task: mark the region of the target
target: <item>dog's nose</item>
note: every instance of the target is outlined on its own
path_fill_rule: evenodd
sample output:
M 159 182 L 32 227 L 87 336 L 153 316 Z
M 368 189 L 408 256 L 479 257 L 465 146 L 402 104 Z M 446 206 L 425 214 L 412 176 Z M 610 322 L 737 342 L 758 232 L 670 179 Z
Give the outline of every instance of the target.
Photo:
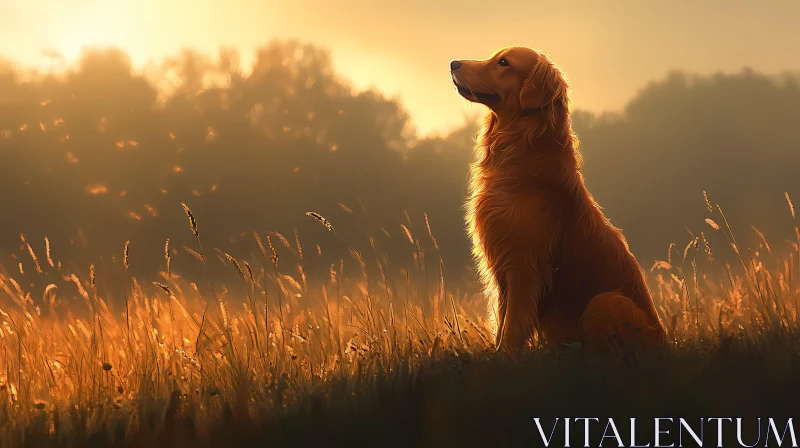
M 462 62 L 461 62 L 457 60 L 452 60 L 450 63 L 450 67 L 451 71 L 455 71 L 459 69 L 462 65 Z

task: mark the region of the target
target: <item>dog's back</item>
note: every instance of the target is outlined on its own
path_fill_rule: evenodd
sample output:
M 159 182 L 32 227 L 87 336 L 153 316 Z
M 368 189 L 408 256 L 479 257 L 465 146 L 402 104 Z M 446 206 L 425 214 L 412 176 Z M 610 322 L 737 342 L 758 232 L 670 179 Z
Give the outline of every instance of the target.
M 582 179 L 578 179 L 579 184 L 571 212 L 565 215 L 559 247 L 553 259 L 553 294 L 541 303 L 540 313 L 544 315 L 552 311 L 569 317 L 564 320 L 578 324 L 574 327 L 581 337 L 595 343 L 611 342 L 615 337 L 621 340 L 645 339 L 641 342 L 664 342 L 665 336 L 639 264 L 629 249 L 626 241 L 620 230 L 611 225 L 583 185 Z M 633 335 L 625 337 L 631 332 L 642 334 L 640 339 Z

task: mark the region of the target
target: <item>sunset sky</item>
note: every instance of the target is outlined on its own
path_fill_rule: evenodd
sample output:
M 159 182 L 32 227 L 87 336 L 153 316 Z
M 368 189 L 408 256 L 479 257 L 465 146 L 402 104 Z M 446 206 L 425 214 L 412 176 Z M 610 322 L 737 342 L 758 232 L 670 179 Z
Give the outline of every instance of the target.
M 221 45 L 238 47 L 246 64 L 257 47 L 273 38 L 298 38 L 330 49 L 336 68 L 359 88 L 373 86 L 390 95 L 398 95 L 422 133 L 445 131 L 463 122 L 465 113 L 483 112 L 479 106 L 469 105 L 455 93 L 449 78 L 448 63 L 451 58 L 483 58 L 496 48 L 509 45 L 523 45 L 543 49 L 565 70 L 573 85 L 573 99 L 577 106 L 595 111 L 619 108 L 649 81 L 663 76 L 669 69 L 684 69 L 692 72 L 737 71 L 746 65 L 765 72 L 800 71 L 800 53 L 800 2 L 792 0 L 767 0 L 759 2 L 739 0 L 609 1 L 543 1 L 409 0 L 393 2 L 361 0 L 0 0 L 0 55 L 27 66 L 47 66 L 41 50 L 52 47 L 74 61 L 85 45 L 113 45 L 127 50 L 136 65 L 171 54 L 186 46 L 214 54 Z

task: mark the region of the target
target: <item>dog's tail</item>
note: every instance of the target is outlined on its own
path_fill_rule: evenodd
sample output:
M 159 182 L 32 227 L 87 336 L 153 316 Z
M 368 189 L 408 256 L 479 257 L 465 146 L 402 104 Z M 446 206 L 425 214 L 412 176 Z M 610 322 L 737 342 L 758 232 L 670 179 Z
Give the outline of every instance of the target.
M 598 348 L 607 348 L 622 345 L 635 345 L 652 346 L 665 344 L 667 338 L 665 330 L 657 318 L 653 319 L 632 300 L 619 292 L 610 292 L 597 295 L 588 303 L 581 318 L 581 323 L 588 345 Z

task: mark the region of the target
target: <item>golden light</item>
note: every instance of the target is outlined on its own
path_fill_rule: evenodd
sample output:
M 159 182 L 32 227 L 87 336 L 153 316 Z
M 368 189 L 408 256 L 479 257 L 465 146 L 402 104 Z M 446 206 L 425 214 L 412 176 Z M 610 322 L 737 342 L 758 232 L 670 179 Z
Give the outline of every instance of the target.
M 117 141 L 116 144 L 117 147 L 120 148 L 124 148 L 125 144 L 125 142 L 123 141 Z
M 131 210 L 128 214 L 129 217 L 135 220 L 139 221 L 141 220 L 141 216 L 132 211 Z
M 106 185 L 100 184 L 93 184 L 95 185 L 90 185 L 86 187 L 88 192 L 93 195 L 99 195 L 104 194 L 108 192 L 108 189 Z
M 68 152 L 66 155 L 67 161 L 72 164 L 76 163 L 80 160 L 78 158 L 74 156 L 71 152 Z
M 184 171 L 183 168 L 177 165 L 173 166 L 173 171 L 176 173 L 182 173 Z
M 69 26 L 55 31 L 59 34 L 57 43 L 44 56 L 50 59 L 48 68 L 55 68 L 56 60 L 59 68 L 78 60 L 85 48 L 94 47 L 103 47 L 126 44 L 120 40 L 120 21 L 126 8 L 120 7 L 122 2 L 93 2 L 92 9 L 84 9 L 78 13 L 70 14 Z

